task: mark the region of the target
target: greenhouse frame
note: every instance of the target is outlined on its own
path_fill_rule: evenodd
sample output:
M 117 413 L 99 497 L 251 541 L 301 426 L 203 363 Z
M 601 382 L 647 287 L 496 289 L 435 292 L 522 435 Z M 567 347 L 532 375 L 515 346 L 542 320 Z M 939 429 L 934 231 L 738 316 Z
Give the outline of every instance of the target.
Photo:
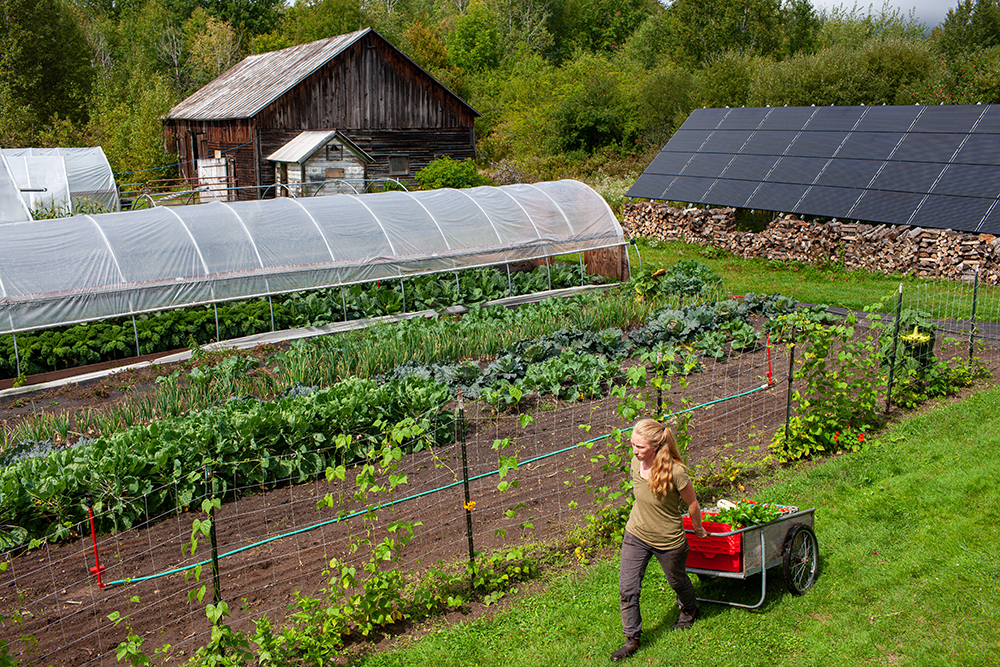
M 603 197 L 581 182 L 564 181 L 491 187 L 268 200 L 169 207 L 21 223 L 0 224 L 0 335 L 176 308 L 512 263 L 625 245 L 621 225 Z

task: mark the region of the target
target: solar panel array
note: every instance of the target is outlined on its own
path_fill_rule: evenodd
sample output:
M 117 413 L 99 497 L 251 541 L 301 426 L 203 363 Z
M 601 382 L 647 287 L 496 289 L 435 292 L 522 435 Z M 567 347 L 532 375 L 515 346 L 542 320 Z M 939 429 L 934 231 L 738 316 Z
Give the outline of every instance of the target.
M 695 110 L 626 194 L 633 197 L 718 205 L 856 220 L 1000 234 L 1000 105 L 717 108 Z

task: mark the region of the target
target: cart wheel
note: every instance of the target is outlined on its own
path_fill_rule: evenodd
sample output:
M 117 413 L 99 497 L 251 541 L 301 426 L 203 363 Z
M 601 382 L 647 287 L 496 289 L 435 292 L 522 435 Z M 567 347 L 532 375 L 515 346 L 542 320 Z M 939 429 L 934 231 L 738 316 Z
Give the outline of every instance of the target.
M 783 552 L 783 570 L 785 582 L 788 589 L 793 595 L 802 595 L 814 584 L 818 570 L 819 557 L 817 539 L 813 530 L 804 524 L 794 524 L 789 529 L 785 538 Z

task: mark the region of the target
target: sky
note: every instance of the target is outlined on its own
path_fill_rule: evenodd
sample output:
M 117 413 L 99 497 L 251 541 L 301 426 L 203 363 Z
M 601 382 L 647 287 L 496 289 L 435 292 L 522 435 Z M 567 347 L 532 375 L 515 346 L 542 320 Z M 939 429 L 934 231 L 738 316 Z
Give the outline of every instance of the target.
M 957 5 L 958 0 L 885 0 L 890 6 L 899 8 L 903 16 L 908 16 L 910 10 L 914 8 L 916 17 L 929 28 L 933 28 L 943 21 L 948 11 Z M 850 9 L 854 6 L 853 0 L 812 0 L 813 6 L 818 10 L 824 9 L 828 10 L 840 6 Z M 874 5 L 875 10 L 881 9 L 883 0 L 859 0 L 857 4 L 858 8 L 866 13 L 869 5 Z

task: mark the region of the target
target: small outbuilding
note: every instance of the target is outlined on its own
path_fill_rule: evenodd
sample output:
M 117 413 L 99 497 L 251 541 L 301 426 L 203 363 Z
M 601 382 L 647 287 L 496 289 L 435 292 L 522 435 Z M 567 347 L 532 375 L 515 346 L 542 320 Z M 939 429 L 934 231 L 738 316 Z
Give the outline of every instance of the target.
M 197 179 L 197 160 L 222 152 L 229 159 L 240 200 L 274 196 L 275 168 L 269 158 L 305 131 L 336 130 L 338 139 L 347 141 L 372 160 L 365 165 L 368 180 L 383 178 L 412 180 L 415 173 L 437 157 L 446 156 L 459 160 L 475 157 L 474 121 L 480 114 L 376 32 L 369 28 L 359 31 L 246 58 L 173 108 L 165 117 L 163 129 L 166 150 L 180 155 L 182 177 Z
M 303 132 L 287 144 L 266 158 L 275 165 L 276 196 L 322 196 L 344 193 L 359 193 L 364 191 L 367 178 L 367 168 L 374 160 L 350 140 L 333 130 Z

